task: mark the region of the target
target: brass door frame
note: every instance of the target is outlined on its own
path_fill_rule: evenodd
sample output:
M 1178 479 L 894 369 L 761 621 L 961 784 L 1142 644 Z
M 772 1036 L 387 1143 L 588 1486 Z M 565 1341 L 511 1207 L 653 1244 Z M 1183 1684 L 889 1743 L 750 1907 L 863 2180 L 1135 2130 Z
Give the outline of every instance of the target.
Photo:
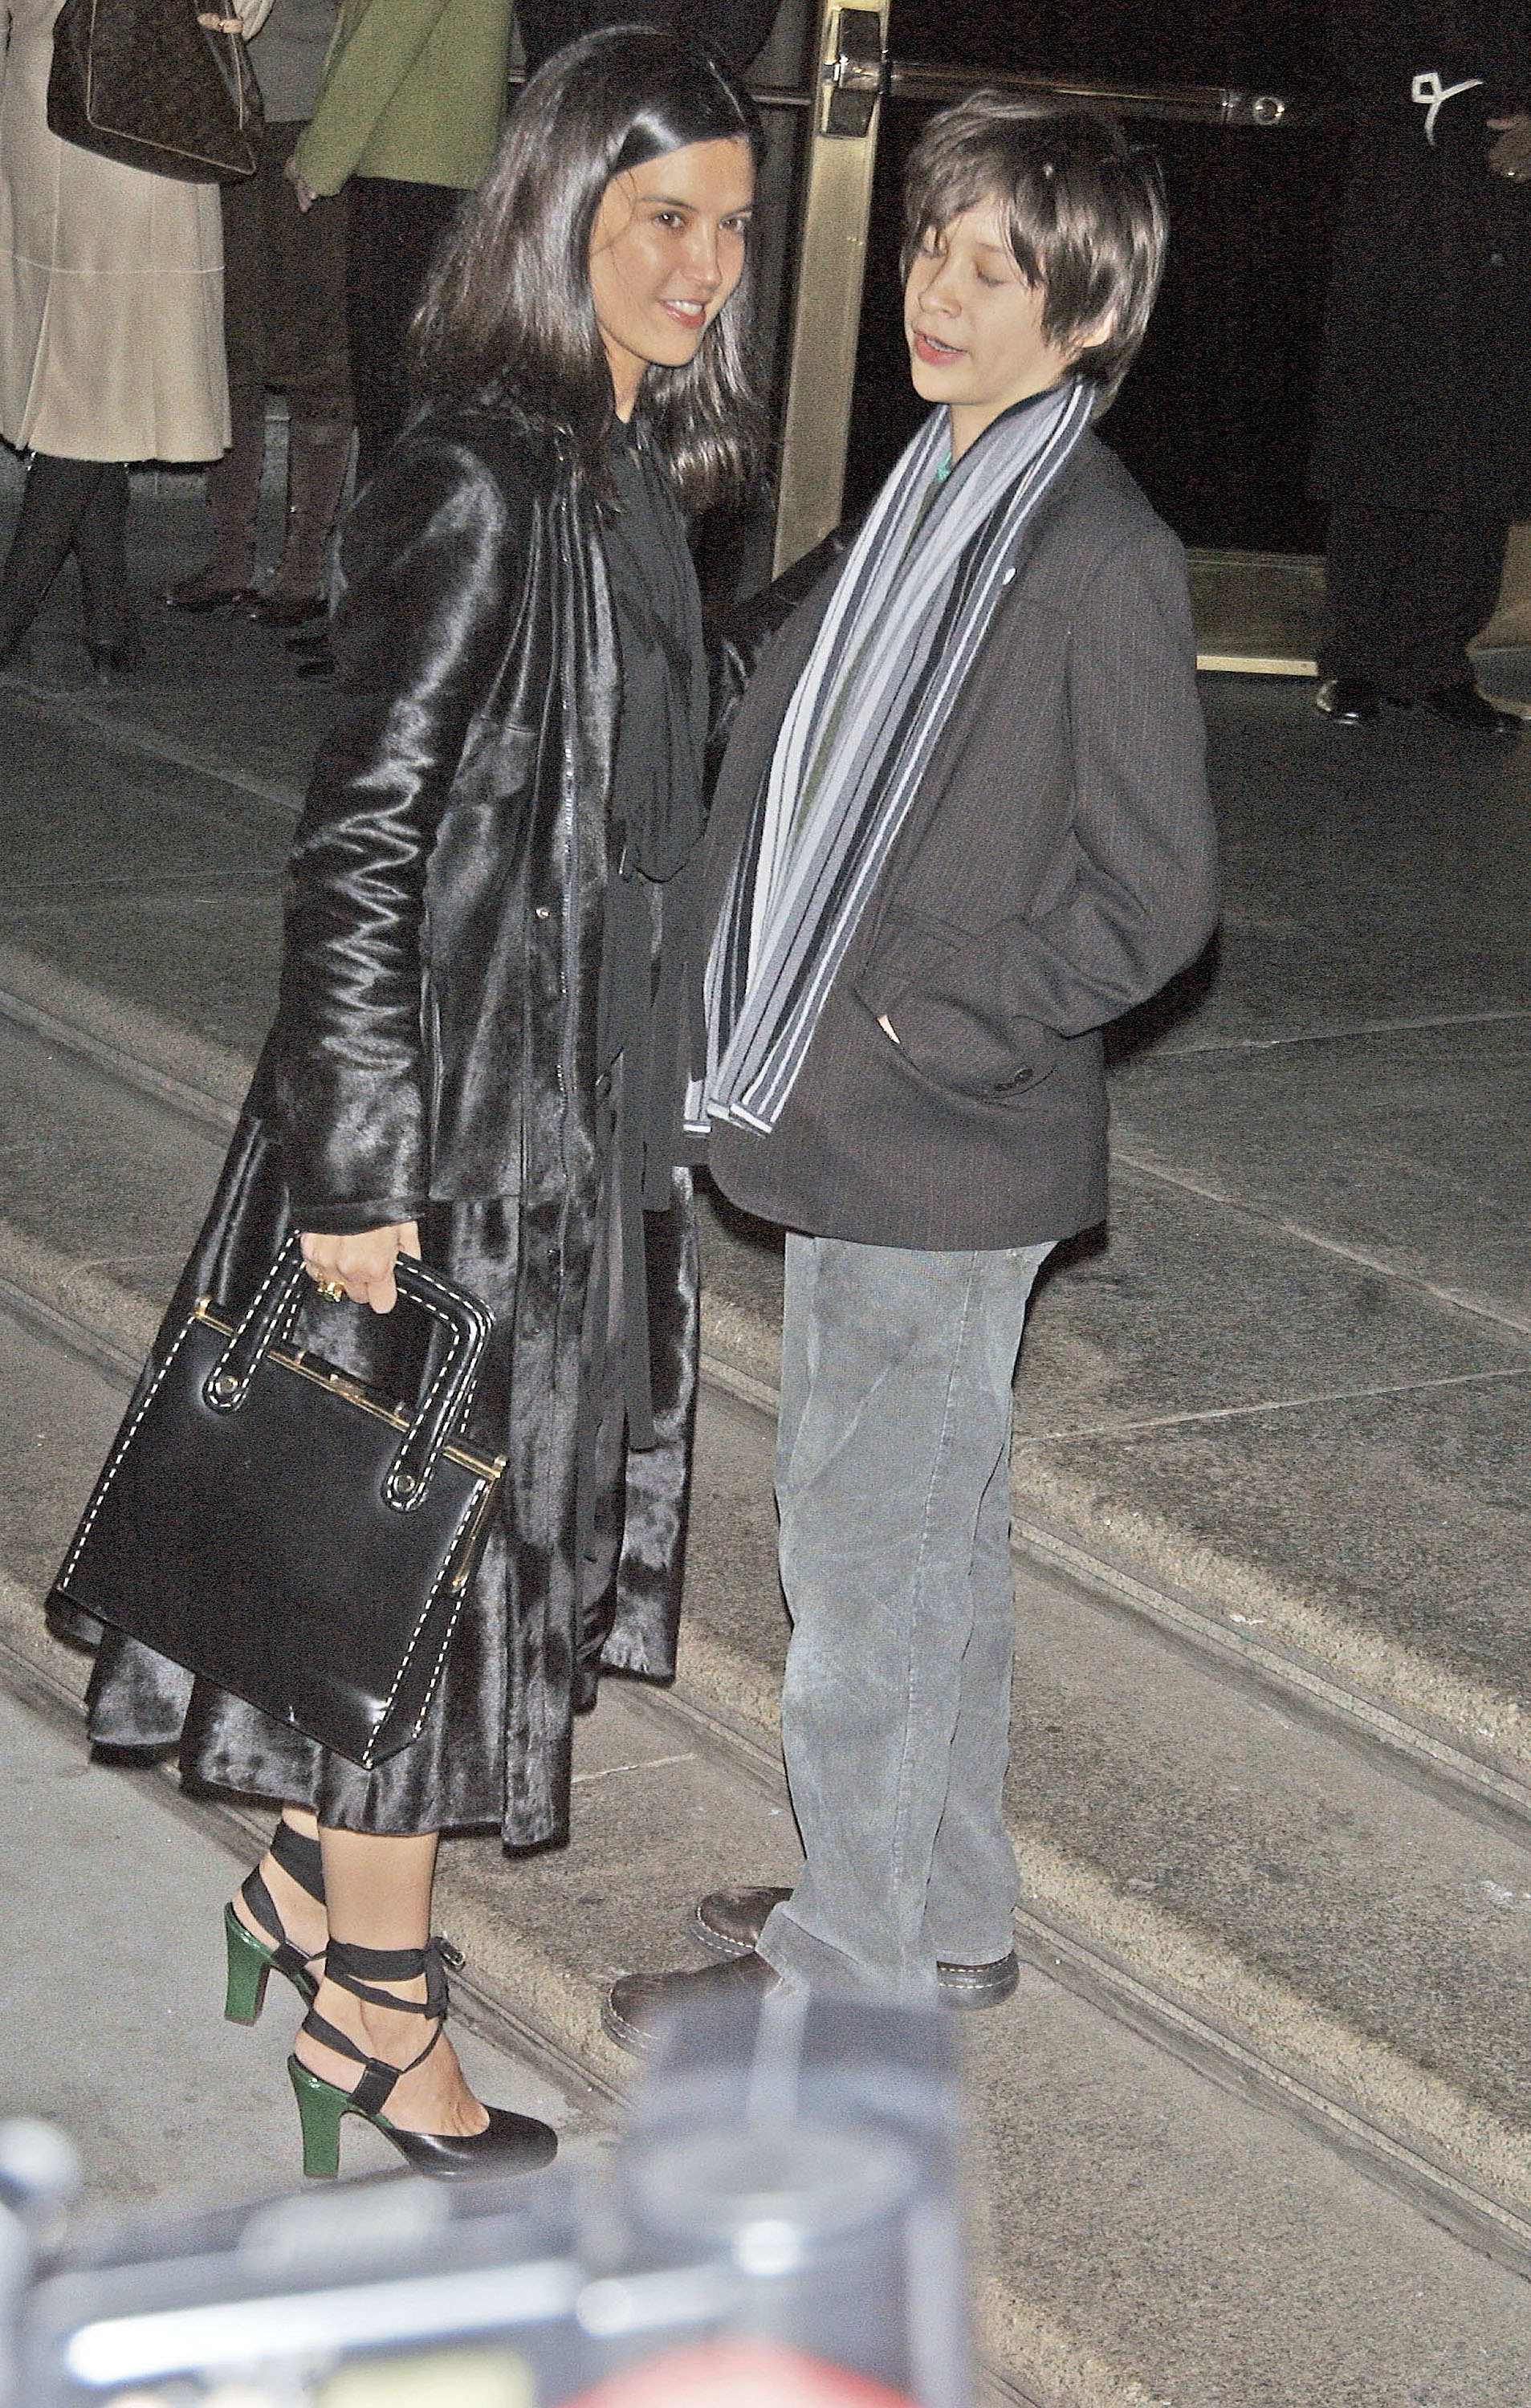
M 823 0 L 819 21 L 817 91 L 814 93 L 793 299 L 773 562 L 778 575 L 833 529 L 841 512 L 882 97 L 950 100 L 982 84 L 1063 105 L 1089 103 L 1121 114 L 1232 127 L 1289 128 L 1314 122 L 1324 107 L 1280 94 L 1211 86 L 1170 87 L 1039 77 L 999 70 L 974 71 L 891 60 L 887 53 L 888 0 Z M 758 97 L 781 106 L 790 95 L 773 92 Z
M 829 0 L 819 17 L 818 89 L 809 136 L 788 352 L 773 567 L 778 575 L 820 540 L 838 521 L 843 497 L 890 0 Z

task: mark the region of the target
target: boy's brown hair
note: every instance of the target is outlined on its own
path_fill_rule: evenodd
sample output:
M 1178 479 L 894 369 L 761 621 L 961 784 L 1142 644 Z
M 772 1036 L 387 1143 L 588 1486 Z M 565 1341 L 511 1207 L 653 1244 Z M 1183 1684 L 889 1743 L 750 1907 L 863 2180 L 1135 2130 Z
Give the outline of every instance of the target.
M 903 264 L 905 276 L 921 244 L 968 209 L 996 203 L 1013 258 L 1026 282 L 1044 291 L 1043 333 L 1064 351 L 1109 314 L 1114 322 L 1106 337 L 1082 350 L 1076 372 L 1100 388 L 1097 416 L 1113 399 L 1143 339 L 1163 272 L 1167 226 L 1161 174 L 1151 155 L 1131 145 L 1113 122 L 1084 111 L 1047 112 L 1033 102 L 985 89 L 932 118 L 910 158 L 905 177 Z

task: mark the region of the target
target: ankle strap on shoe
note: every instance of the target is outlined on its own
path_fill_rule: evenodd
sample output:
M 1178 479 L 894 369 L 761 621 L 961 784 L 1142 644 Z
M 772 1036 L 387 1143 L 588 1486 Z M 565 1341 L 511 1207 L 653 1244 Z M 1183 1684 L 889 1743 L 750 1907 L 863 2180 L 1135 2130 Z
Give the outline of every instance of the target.
M 422 2050 L 403 2067 L 395 2067 L 371 2056 L 311 2006 L 301 2027 L 311 2038 L 364 2068 L 351 2098 L 356 2109 L 371 2116 L 381 2113 L 399 2078 L 425 2061 L 440 2041 L 448 2010 L 447 1968 L 461 1966 L 463 1956 L 454 1944 L 438 1934 L 420 1949 L 380 1951 L 330 1938 L 325 1956 L 324 1976 L 365 2003 L 429 2018 L 435 2027 Z M 408 1981 L 425 1975 L 426 2000 L 408 2000 L 372 1985 L 376 1981 Z
M 325 1976 L 363 2001 L 404 2012 L 443 2019 L 448 2008 L 447 1969 L 461 1966 L 462 1956 L 453 1943 L 437 1934 L 422 1949 L 375 1950 L 330 1937 L 325 1955 Z M 427 1985 L 425 2001 L 406 2000 L 371 1986 L 379 1982 L 397 1983 L 424 1977 Z
M 263 1943 L 269 1948 L 274 1968 L 291 1979 L 308 1975 L 308 1960 L 301 1950 L 289 1939 L 278 1909 L 257 1867 L 252 1870 L 240 1885 L 240 1893 L 263 1938 Z
M 321 1846 L 317 1840 L 300 1832 L 283 1819 L 279 1819 L 270 1840 L 268 1851 L 276 1864 L 316 1902 L 324 1902 L 325 1893 Z
M 395 2067 L 368 2054 L 355 2042 L 311 2007 L 303 2019 L 301 2031 L 364 2069 L 350 2097 L 354 2107 L 369 2116 L 381 2112 L 399 2079 L 424 2062 L 438 2044 L 443 2029 L 443 2019 L 438 2018 L 425 2046 L 402 2067 Z M 426 2014 L 426 2007 L 414 2011 Z

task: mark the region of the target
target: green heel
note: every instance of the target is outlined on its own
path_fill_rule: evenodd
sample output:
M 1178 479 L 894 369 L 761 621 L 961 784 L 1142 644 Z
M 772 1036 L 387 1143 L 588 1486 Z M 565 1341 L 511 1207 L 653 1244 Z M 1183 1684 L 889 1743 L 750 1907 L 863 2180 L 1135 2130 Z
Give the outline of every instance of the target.
M 318 1983 L 306 1959 L 290 1940 L 257 1866 L 241 1885 L 240 1894 L 258 1930 L 253 1930 L 236 1914 L 232 1903 L 225 1905 L 224 1917 L 227 1971 L 224 2014 L 226 2019 L 247 2027 L 255 2024 L 263 2009 L 269 1972 L 274 1969 L 294 1985 L 308 2006 L 316 1997 Z M 324 1891 L 319 1844 L 279 1820 L 268 1850 L 274 1860 L 311 1898 L 323 1904 Z
M 353 2102 L 346 2093 L 308 2070 L 294 2054 L 286 2061 L 300 2117 L 304 2176 L 315 2179 L 335 2178 L 339 2171 L 339 2124 Z
M 348 2092 L 316 2074 L 294 2054 L 287 2062 L 300 2117 L 305 2176 L 331 2179 L 339 2172 L 339 2127 L 347 2113 L 358 2114 L 392 2143 L 416 2172 L 441 2180 L 537 2168 L 549 2163 L 557 2152 L 556 2135 L 546 2124 L 510 2110 L 489 2107 L 486 2128 L 473 2135 L 437 2135 L 400 2128 L 383 2112 L 401 2076 L 424 2062 L 440 2040 L 448 2007 L 446 1968 L 463 1961 L 451 1943 L 436 1936 L 422 1949 L 378 1951 L 330 1938 L 325 1978 L 366 2003 L 426 2019 L 433 2028 L 424 2048 L 402 2068 L 371 2057 L 311 2006 L 301 2033 L 361 2067 L 355 2087 Z M 425 2001 L 405 2000 L 372 1985 L 378 1982 L 401 1983 L 423 1976 L 427 1989 Z
M 226 2020 L 250 2027 L 257 2021 L 264 2006 L 267 1980 L 274 1961 L 274 1951 L 245 1928 L 236 1914 L 231 1902 L 224 1908 L 227 1968 L 224 2013 Z

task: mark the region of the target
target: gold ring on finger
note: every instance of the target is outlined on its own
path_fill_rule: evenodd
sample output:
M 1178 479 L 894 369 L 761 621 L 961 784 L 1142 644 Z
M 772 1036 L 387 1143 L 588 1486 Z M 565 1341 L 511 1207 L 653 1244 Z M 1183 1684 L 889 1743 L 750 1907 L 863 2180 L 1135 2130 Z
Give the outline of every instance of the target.
M 316 1278 L 314 1283 L 318 1293 L 321 1297 L 331 1302 L 338 1302 L 345 1299 L 347 1292 L 342 1283 L 334 1280 Z

